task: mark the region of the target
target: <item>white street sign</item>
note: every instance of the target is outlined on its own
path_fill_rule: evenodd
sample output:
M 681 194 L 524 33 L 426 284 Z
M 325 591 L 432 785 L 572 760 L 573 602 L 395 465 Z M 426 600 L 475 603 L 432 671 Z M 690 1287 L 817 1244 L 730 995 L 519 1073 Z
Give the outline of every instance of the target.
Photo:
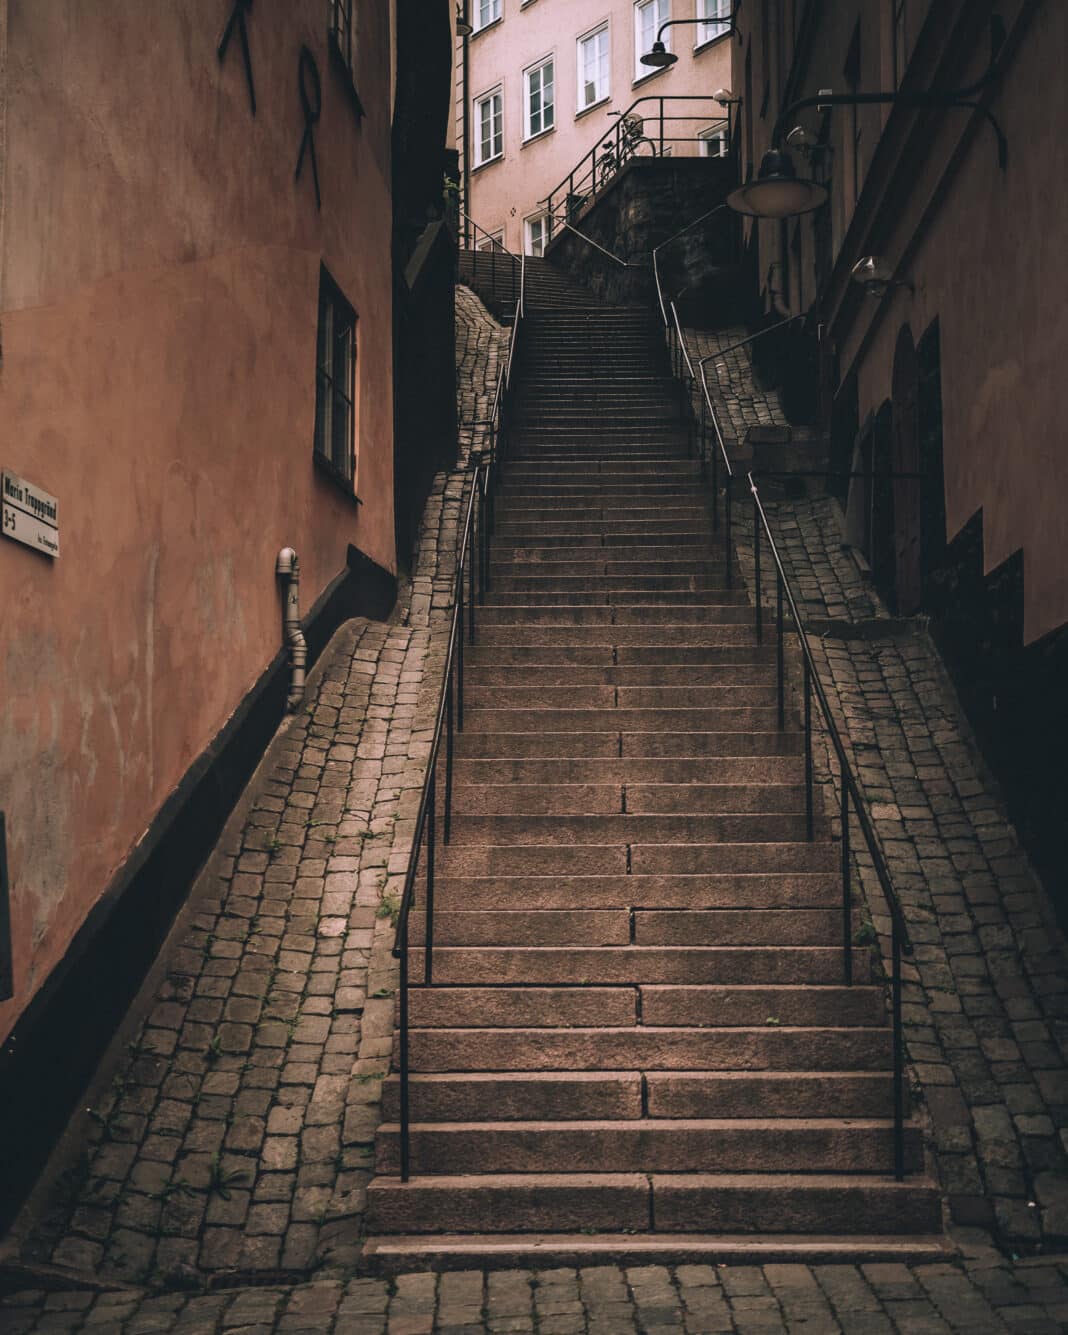
M 54 558 L 59 554 L 58 499 L 10 472 L 4 470 L 0 476 L 0 498 L 2 502 L 2 516 L 0 530 L 4 536 L 25 544 Z

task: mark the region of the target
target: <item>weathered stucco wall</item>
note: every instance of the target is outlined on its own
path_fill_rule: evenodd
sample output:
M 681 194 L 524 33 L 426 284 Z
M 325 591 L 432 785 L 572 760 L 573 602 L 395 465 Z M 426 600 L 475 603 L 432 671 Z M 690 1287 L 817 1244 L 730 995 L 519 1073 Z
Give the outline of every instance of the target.
M 1062 503 L 1065 469 L 1062 374 L 1068 339 L 1068 256 L 1054 225 L 1068 194 L 1062 176 L 1050 173 L 1050 163 L 1063 158 L 1063 127 L 1068 121 L 1068 86 L 1059 73 L 1059 54 L 1068 48 L 1068 7 L 1042 5 L 1026 29 L 994 108 L 1009 138 L 1009 162 L 1004 174 L 998 168 L 992 134 L 981 127 L 950 180 L 931 223 L 923 232 L 904 272 L 917 290 L 900 289 L 889 298 L 857 365 L 861 418 L 890 397 L 895 339 L 906 322 L 916 340 L 938 316 L 941 341 L 947 537 L 952 540 L 978 509 L 982 508 L 984 570 L 990 572 L 1021 548 L 1024 561 L 1024 643 L 1030 643 L 1068 621 L 1068 513 Z M 929 197 L 921 188 L 897 224 L 906 237 Z M 943 125 L 942 134 L 959 137 L 960 121 Z
M 231 6 L 206 0 L 151 6 L 132 0 L 91 7 L 74 0 L 10 0 L 0 385 L 0 464 L 59 497 L 61 556 L 54 562 L 12 542 L 0 542 L 4 634 L 0 646 L 0 806 L 7 814 L 16 982 L 16 999 L 0 1006 L 0 1038 L 61 957 L 85 916 L 188 767 L 222 726 L 280 646 L 280 608 L 273 561 L 280 546 L 300 552 L 304 609 L 343 568 L 349 543 L 393 570 L 390 216 L 390 40 L 388 7 L 359 3 L 357 81 L 366 116 L 358 121 L 341 70 L 329 54 L 322 0 L 294 0 L 281 11 L 246 15 L 259 112 L 252 118 L 237 33 L 221 65 L 215 50 Z M 358 314 L 358 506 L 313 465 L 316 329 L 320 262 L 325 263 Z M 315 135 L 323 208 L 317 212 L 309 162 L 293 181 L 305 121 L 297 83 L 301 44 L 313 52 L 322 82 L 322 112 Z
M 1068 46 L 1068 6 L 1005 0 L 996 7 L 1009 33 L 1001 75 L 989 103 L 1008 136 L 1008 168 L 1000 171 L 992 130 L 960 109 L 836 108 L 830 117 L 830 153 L 822 157 L 832 195 L 828 209 L 787 224 L 760 224 L 758 270 L 768 304 L 774 287 L 784 287 L 792 310 L 808 310 L 817 295 L 812 262 L 829 211 L 829 258 L 836 263 L 821 316 L 839 356 L 842 379 L 856 372 L 861 422 L 890 398 L 895 342 L 904 323 L 917 340 L 937 316 L 940 328 L 947 536 L 950 540 L 982 508 L 985 570 L 990 571 L 1022 549 L 1025 644 L 1068 623 L 1068 580 L 1064 561 L 1068 524 L 1062 501 L 1064 466 L 1060 365 L 1068 339 L 1068 260 L 1057 227 L 1065 196 L 1064 176 L 1050 165 L 1064 160 L 1062 128 L 1068 119 L 1068 89 L 1061 73 L 1061 54 Z M 878 0 L 853 0 L 818 10 L 794 96 L 807 96 L 828 85 L 844 92 L 842 72 L 854 37 L 859 36 L 858 89 L 893 88 L 895 62 L 889 6 Z M 988 11 L 963 0 L 921 1 L 907 7 L 904 48 L 912 87 L 965 86 L 982 76 L 990 60 Z M 875 253 L 886 258 L 910 284 L 875 302 L 848 281 L 849 268 L 859 257 Z M 755 100 L 760 104 L 764 63 L 759 19 L 742 9 L 742 41 L 734 46 L 734 84 L 744 94 L 747 55 Z M 775 100 L 792 59 L 790 43 L 785 40 L 770 53 L 772 103 L 753 128 L 753 159 L 758 164 L 779 108 Z M 800 0 L 786 0 L 781 33 L 802 33 Z M 810 108 L 795 117 L 814 134 L 820 117 Z M 857 169 L 856 192 L 852 180 L 854 143 Z

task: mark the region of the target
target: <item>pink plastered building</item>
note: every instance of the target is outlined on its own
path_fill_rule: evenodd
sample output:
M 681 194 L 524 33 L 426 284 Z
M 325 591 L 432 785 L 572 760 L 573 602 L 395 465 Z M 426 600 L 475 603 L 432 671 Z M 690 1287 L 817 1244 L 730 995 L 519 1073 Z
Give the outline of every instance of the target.
M 461 145 L 461 194 L 466 212 L 481 229 L 470 243 L 488 247 L 491 236 L 515 253 L 541 254 L 549 234 L 546 200 L 551 194 L 557 215 L 569 191 L 568 176 L 578 167 L 576 193 L 587 197 L 611 170 L 620 112 L 634 128 L 634 151 L 641 154 L 716 155 L 725 152 L 730 104 L 716 101 L 712 94 L 730 89 L 731 43 L 736 40 L 729 27 L 732 0 L 477 0 L 465 0 L 472 35 L 458 40 L 456 95 L 457 142 Z M 665 47 L 678 58 L 669 66 L 655 69 L 641 63 L 663 23 L 677 21 L 664 34 Z M 614 143 L 605 164 L 601 144 Z

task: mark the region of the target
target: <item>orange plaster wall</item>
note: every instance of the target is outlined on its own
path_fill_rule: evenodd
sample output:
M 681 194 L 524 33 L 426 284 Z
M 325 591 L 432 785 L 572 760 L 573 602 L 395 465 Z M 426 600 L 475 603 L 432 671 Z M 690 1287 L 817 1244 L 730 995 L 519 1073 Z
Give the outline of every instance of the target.
M 259 111 L 251 118 L 237 34 L 221 66 L 214 51 L 231 5 L 210 0 L 143 1 L 9 0 L 6 197 L 0 294 L 0 464 L 59 497 L 61 556 L 54 562 L 10 541 L 0 542 L 0 806 L 7 815 L 17 996 L 0 1007 L 0 1039 L 62 956 L 86 915 L 188 768 L 225 722 L 280 647 L 280 604 L 273 562 L 280 546 L 300 552 L 304 611 L 343 568 L 349 543 L 393 570 L 390 211 L 390 40 L 388 7 L 359 0 L 358 85 L 367 115 L 359 124 L 328 50 L 322 0 L 297 0 L 247 15 Z M 325 262 L 359 316 L 358 507 L 313 467 L 315 337 L 320 261 Z M 292 178 L 304 125 L 296 80 L 301 43 L 315 54 L 324 105 L 315 137 L 324 205 L 316 212 L 309 162 L 299 183 Z

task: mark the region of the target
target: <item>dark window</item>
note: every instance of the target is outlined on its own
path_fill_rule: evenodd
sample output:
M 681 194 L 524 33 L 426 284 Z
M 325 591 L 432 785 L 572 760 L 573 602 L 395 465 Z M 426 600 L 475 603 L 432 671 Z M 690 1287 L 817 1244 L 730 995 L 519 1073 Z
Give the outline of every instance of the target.
M 356 76 L 356 35 L 354 31 L 353 0 L 328 0 L 329 28 L 329 46 L 333 62 L 341 68 L 354 109 L 358 117 L 363 116 L 363 109 L 357 89 Z
M 321 273 L 318 320 L 316 378 L 315 453 L 337 476 L 351 483 L 355 473 L 355 413 L 356 318 L 353 310 L 324 268 Z

